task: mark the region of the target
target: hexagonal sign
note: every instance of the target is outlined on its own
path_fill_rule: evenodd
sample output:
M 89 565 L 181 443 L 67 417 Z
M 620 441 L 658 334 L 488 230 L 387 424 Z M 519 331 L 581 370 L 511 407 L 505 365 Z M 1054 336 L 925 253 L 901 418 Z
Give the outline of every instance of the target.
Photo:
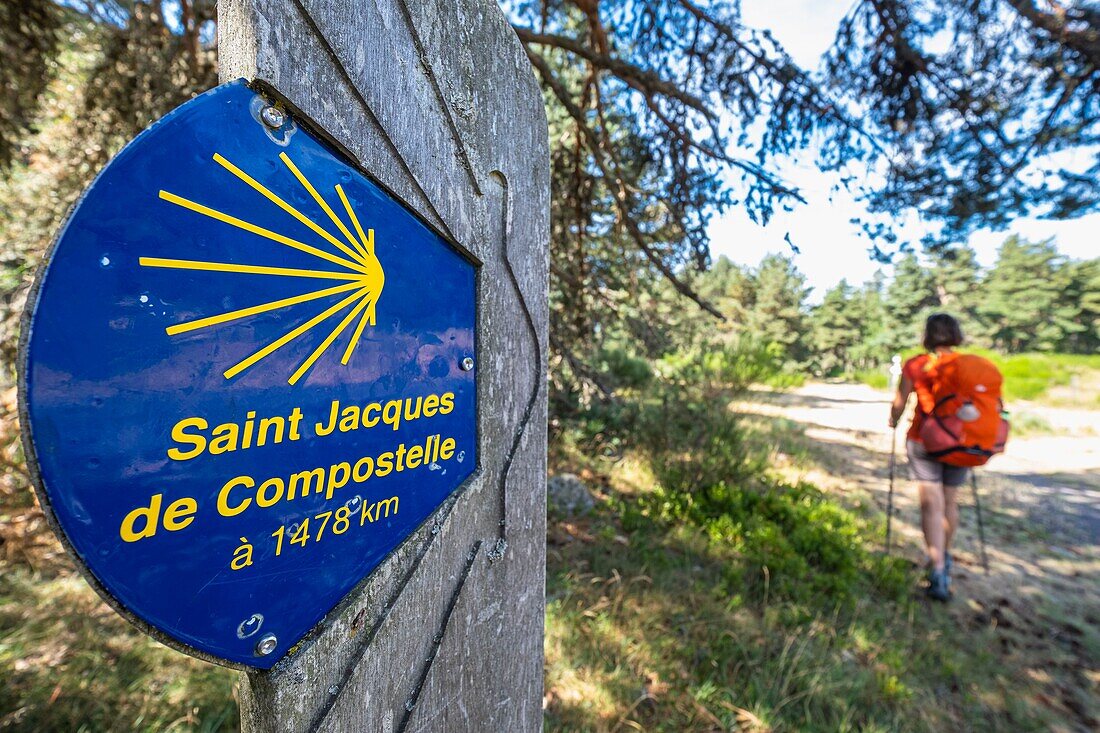
M 37 279 L 24 326 L 21 397 L 27 451 L 44 509 L 96 588 L 136 624 L 180 650 L 221 663 L 269 668 L 438 507 L 476 468 L 475 265 L 310 130 L 239 81 L 194 98 L 142 133 L 103 170 L 71 214 Z

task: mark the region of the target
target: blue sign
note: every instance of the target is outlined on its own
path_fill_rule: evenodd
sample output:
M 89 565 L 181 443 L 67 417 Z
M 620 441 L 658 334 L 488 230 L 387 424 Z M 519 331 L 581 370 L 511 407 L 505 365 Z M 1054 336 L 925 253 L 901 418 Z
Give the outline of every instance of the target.
M 95 586 L 139 625 L 184 651 L 224 663 L 269 668 L 438 507 L 476 468 L 475 265 L 301 124 L 238 81 L 189 101 L 137 137 L 102 172 L 73 211 L 41 273 L 28 306 L 23 361 L 23 414 L 30 462 L 37 472 L 40 499 Z

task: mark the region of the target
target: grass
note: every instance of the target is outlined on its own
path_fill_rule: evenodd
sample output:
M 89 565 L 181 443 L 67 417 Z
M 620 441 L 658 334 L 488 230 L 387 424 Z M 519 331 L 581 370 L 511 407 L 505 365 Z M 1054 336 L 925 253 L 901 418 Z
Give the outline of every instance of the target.
M 977 353 L 990 359 L 1000 370 L 1005 379 L 1003 392 L 1006 401 L 1034 401 L 1067 406 L 1100 408 L 1100 355 L 1088 355 L 1033 353 L 1007 355 L 983 349 L 966 349 L 970 353 Z M 853 372 L 852 378 L 877 389 L 886 389 L 889 383 L 885 367 L 879 370 L 865 370 Z M 905 359 L 919 352 L 902 354 Z
M 875 389 L 884 390 L 888 389 L 889 385 L 889 378 L 885 370 L 857 370 L 851 374 L 851 378 L 857 381 L 865 384 Z
M 33 499 L 22 463 L 14 412 L 14 389 L 0 393 L 0 638 L 0 730 L 33 732 L 66 731 L 192 731 L 205 733 L 239 730 L 235 672 L 192 659 L 151 640 L 111 610 L 79 575 L 50 532 Z
M 1100 355 L 1034 354 L 1001 355 L 990 352 L 981 352 L 996 363 L 1005 378 L 1005 394 L 1007 400 L 1037 400 L 1060 387 L 1073 387 L 1075 382 L 1093 381 L 1100 375 Z M 1100 394 L 1093 394 L 1085 401 L 1096 407 L 1100 407 Z M 1077 406 L 1085 406 L 1081 401 Z
M 48 578 L 8 567 L 0 577 L 0 668 L 5 683 L 0 688 L 0 730 L 22 731 L 235 731 L 239 729 L 234 673 L 178 654 L 146 637 L 110 610 L 81 578 L 70 572 Z
M 807 596 L 772 573 L 768 565 L 751 562 L 725 538 L 714 538 L 690 522 L 622 524 L 622 511 L 611 502 L 584 519 L 553 518 L 550 538 L 546 653 L 547 729 L 551 731 L 626 731 L 798 730 L 802 731 L 1041 730 L 1053 721 L 1023 696 L 1013 670 L 998 668 L 994 633 L 988 629 L 960 632 L 944 619 L 945 612 L 905 594 L 899 598 L 892 582 L 884 595 L 872 575 L 851 581 L 850 594 Z M 870 558 L 869 537 L 859 537 L 859 547 Z M 908 571 L 905 582 L 915 582 L 915 571 Z

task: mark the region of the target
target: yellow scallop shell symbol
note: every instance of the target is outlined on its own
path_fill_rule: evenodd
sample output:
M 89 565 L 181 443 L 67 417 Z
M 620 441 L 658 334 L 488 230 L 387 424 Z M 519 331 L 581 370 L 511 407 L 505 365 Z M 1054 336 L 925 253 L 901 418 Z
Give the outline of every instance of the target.
M 358 322 L 341 359 L 342 364 L 347 364 L 367 324 L 375 325 L 377 303 L 384 286 L 385 278 L 383 269 L 375 254 L 374 229 L 364 230 L 341 186 L 337 183 L 335 190 L 358 236 L 354 235 L 302 172 L 285 153 L 280 153 L 280 159 L 331 220 L 345 241 L 335 236 L 219 154 L 213 156 L 214 161 L 335 247 L 341 254 L 320 249 L 163 190 L 159 192 L 160 199 L 341 266 L 341 271 L 300 269 L 203 261 L 143 257 L 139 258 L 139 265 L 149 267 L 346 281 L 341 284 L 282 299 L 170 326 L 165 330 L 170 335 L 216 326 L 235 320 L 347 292 L 351 294 L 226 370 L 223 377 L 231 379 L 337 313 L 348 310 L 340 322 L 288 378 L 289 384 L 295 385 L 358 316 Z

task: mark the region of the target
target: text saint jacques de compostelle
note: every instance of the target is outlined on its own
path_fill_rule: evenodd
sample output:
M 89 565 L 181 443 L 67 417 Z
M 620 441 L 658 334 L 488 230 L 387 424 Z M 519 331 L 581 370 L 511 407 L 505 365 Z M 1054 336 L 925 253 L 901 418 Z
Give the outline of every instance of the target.
M 371 479 L 425 467 L 435 469 L 455 456 L 456 440 L 436 433 L 410 446 L 403 442 L 389 450 L 299 471 L 285 477 L 257 478 L 245 475 L 231 477 L 221 486 L 216 498 L 216 512 L 223 517 L 234 517 L 248 511 L 262 510 L 314 494 L 323 494 L 326 502 L 339 497 L 339 491 L 350 484 L 362 484 Z M 255 411 L 247 411 L 245 421 L 222 423 L 211 428 L 205 417 L 192 416 L 179 420 L 171 430 L 172 445 L 166 451 L 172 461 L 189 461 L 204 454 L 221 455 L 302 439 L 305 416 L 300 407 L 294 407 L 289 414 L 257 418 Z M 327 415 L 312 423 L 312 433 L 319 438 L 387 426 L 396 432 L 402 424 L 450 414 L 454 408 L 454 392 L 358 405 L 344 405 L 333 399 Z M 158 493 L 126 515 L 120 525 L 120 537 L 127 542 L 135 542 L 155 536 L 160 528 L 168 532 L 178 532 L 190 526 L 199 510 L 199 502 L 193 497 L 177 498 L 162 509 L 163 495 Z

